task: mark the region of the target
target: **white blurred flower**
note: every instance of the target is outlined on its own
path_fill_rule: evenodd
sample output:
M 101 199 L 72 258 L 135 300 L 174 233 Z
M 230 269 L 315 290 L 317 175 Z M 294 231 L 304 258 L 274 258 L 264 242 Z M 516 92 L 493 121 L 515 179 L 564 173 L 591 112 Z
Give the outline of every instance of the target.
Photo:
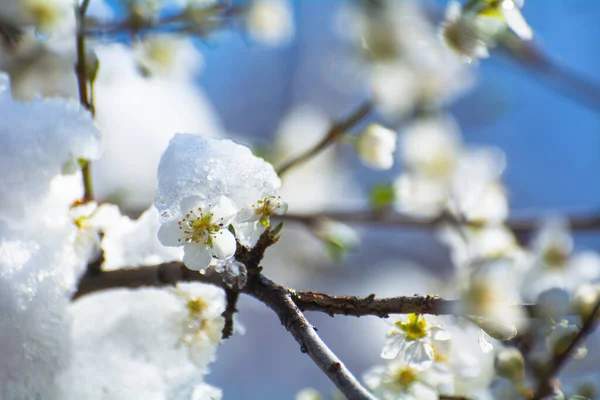
M 246 16 L 246 26 L 251 37 L 258 42 L 270 46 L 275 46 L 283 44 L 290 40 L 294 34 L 294 24 L 292 11 L 287 0 L 252 0 Z
M 217 345 L 221 343 L 221 338 L 224 321 L 220 311 L 220 303 L 214 302 L 210 296 L 197 295 L 199 291 L 187 290 L 184 285 L 180 285 L 175 289 L 175 293 L 184 306 L 187 316 L 184 318 L 182 342 L 190 347 L 192 357 L 195 357 L 194 350 L 198 350 L 198 346 Z
M 294 400 L 323 400 L 323 398 L 320 393 L 316 389 L 310 388 L 305 388 L 298 392 L 294 398 Z
M 433 178 L 446 179 L 450 177 L 458 161 L 462 148 L 462 141 L 459 128 L 454 119 L 449 115 L 439 115 L 420 118 L 409 124 L 402 132 L 400 136 L 400 142 L 401 160 L 408 170 L 417 174 Z
M 370 124 L 357 138 L 356 147 L 357 153 L 364 164 L 374 169 L 381 170 L 386 170 L 392 168 L 394 161 L 394 154 L 396 147 L 397 133 L 378 124 Z
M 156 76 L 180 80 L 184 80 L 193 79 L 194 75 L 198 75 L 202 68 L 202 57 L 190 39 L 182 36 L 167 35 L 148 36 L 134 44 L 133 50 L 137 60 L 144 72 L 150 76 Z
M 600 286 L 597 284 L 582 284 L 573 293 L 571 301 L 571 309 L 584 319 L 590 316 L 594 309 L 600 299 Z
M 513 260 L 502 258 L 483 261 L 473 266 L 469 278 L 468 285 L 462 293 L 460 310 L 460 314 L 478 316 L 496 320 L 499 324 L 520 327 L 524 324 L 526 315 L 524 309 L 520 306 L 521 300 L 517 290 L 516 275 Z
M 496 370 L 499 375 L 516 383 L 521 383 L 525 376 L 525 361 L 522 353 L 517 348 L 511 347 L 502 347 L 497 353 L 495 363 Z
M 457 1 L 451 1 L 448 6 L 446 18 L 446 22 L 443 26 L 442 35 L 448 46 L 470 60 L 488 57 L 488 48 L 495 46 L 505 32 L 510 31 L 522 40 L 532 40 L 533 32 L 521 13 L 522 1 L 506 0 L 491 2 L 484 0 L 470 1 L 464 8 Z
M 430 367 L 433 363 L 435 359 L 435 353 L 434 348 L 444 346 L 438 343 L 450 340 L 449 334 L 439 325 L 434 325 L 430 326 L 422 315 L 414 314 L 409 314 L 406 318 L 406 320 L 402 319 L 394 323 L 394 329 L 387 335 L 387 339 L 380 356 L 385 359 L 398 359 L 405 363 L 410 367 L 420 370 L 424 370 Z
M 77 4 L 76 0 L 4 0 L 1 5 L 0 10 L 0 17 L 20 27 L 33 26 L 39 34 L 48 35 L 56 33 L 65 33 L 70 31 L 75 28 L 75 15 L 74 8 Z
M 186 266 L 191 269 L 201 271 L 209 266 L 213 257 L 224 260 L 234 256 L 236 249 L 236 241 L 234 236 L 228 229 L 229 224 L 233 221 L 238 211 L 235 204 L 229 199 L 223 196 L 219 198 L 215 204 L 211 204 L 197 196 L 192 196 L 183 199 L 180 204 L 182 219 L 169 221 L 162 224 L 158 232 L 158 238 L 166 246 L 184 246 L 184 255 L 183 260 Z
M 553 288 L 559 288 L 571 292 L 581 285 L 594 282 L 600 279 L 600 255 L 592 251 L 585 251 L 573 254 L 573 239 L 565 221 L 560 219 L 553 218 L 546 221 L 534 239 L 532 249 L 536 259 L 530 264 L 530 268 L 525 278 L 525 283 L 522 288 L 523 295 L 529 300 L 534 301 L 539 294 Z
M 561 320 L 549 329 L 546 334 L 546 347 L 551 356 L 554 356 L 563 353 L 571 344 L 574 338 L 579 334 L 580 328 L 575 325 L 571 324 L 566 320 Z M 587 349 L 584 344 L 581 344 L 573 351 L 572 356 L 576 359 L 584 358 L 587 354 Z
M 414 368 L 401 361 L 393 361 L 384 366 L 376 366 L 368 370 L 363 377 L 366 386 L 371 390 L 382 400 L 438 400 L 438 392 L 433 385 L 429 384 L 429 379 L 435 381 L 448 380 L 448 376 L 439 377 L 440 373 L 434 369 L 429 370 L 425 372 Z
M 364 64 L 367 70 L 366 84 L 371 88 L 376 106 L 383 115 L 391 120 L 396 121 L 425 105 L 442 105 L 472 85 L 473 79 L 471 72 L 464 64 L 457 55 L 447 49 L 438 39 L 435 26 L 421 2 L 408 0 L 380 2 L 377 7 L 351 5 L 343 8 L 339 18 L 338 31 L 354 45 L 359 56 L 359 63 Z

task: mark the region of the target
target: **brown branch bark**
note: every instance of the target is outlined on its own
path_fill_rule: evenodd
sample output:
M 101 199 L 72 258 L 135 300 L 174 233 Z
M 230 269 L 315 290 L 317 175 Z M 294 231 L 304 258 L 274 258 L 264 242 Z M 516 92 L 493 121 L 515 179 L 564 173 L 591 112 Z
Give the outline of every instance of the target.
M 314 214 L 300 214 L 288 213 L 280 218 L 283 220 L 309 224 L 322 219 L 329 219 L 352 224 L 363 224 L 396 227 L 425 230 L 433 229 L 443 222 L 454 223 L 466 223 L 457 220 L 449 215 L 444 215 L 431 219 L 416 218 L 409 215 L 393 212 L 381 212 L 365 210 L 356 210 L 354 211 L 325 211 Z M 600 230 L 600 214 L 594 214 L 568 217 L 570 228 L 579 232 L 584 231 L 595 231 Z M 518 218 L 512 218 L 507 221 L 506 225 L 517 234 L 527 234 L 539 228 L 541 219 L 533 217 L 520 217 Z M 474 223 L 473 226 L 481 226 L 481 223 Z
M 225 322 L 222 332 L 222 338 L 227 339 L 233 335 L 234 329 L 234 323 L 233 319 L 234 315 L 237 311 L 237 302 L 239 298 L 239 291 L 227 288 L 225 289 L 226 297 L 226 307 L 222 314 Z
M 345 119 L 333 124 L 324 137 L 312 148 L 292 159 L 282 164 L 276 169 L 279 176 L 281 176 L 294 167 L 303 163 L 309 160 L 320 153 L 340 138 L 342 135 L 355 126 L 367 117 L 373 108 L 373 104 L 371 101 L 367 101 L 362 104 L 349 116 Z
M 278 240 L 277 235 L 268 230 L 261 236 L 255 247 L 250 250 L 238 245 L 236 259 L 245 264 L 248 271 L 248 280 L 243 292 L 261 301 L 276 313 L 282 323 L 300 345 L 301 351 L 308 354 L 315 363 L 348 399 L 365 400 L 376 400 L 356 379 L 318 336 L 292 298 L 292 291 L 269 280 L 260 273 L 261 269 L 259 265 L 266 249 Z M 120 287 L 135 288 L 146 286 L 158 286 L 173 285 L 181 281 L 195 281 L 213 284 L 226 289 L 227 305 L 223 315 L 225 319 L 225 326 L 223 330 L 223 338 L 229 337 L 233 331 L 233 318 L 239 293 L 226 287 L 219 275 L 213 273 L 203 274 L 187 269 L 180 261 L 153 266 L 113 271 L 98 271 L 90 268 L 80 281 L 78 292 L 74 295 L 74 299 L 101 290 Z
M 294 302 L 288 289 L 275 283 L 260 275 L 249 283 L 248 291 L 270 308 L 277 314 L 282 324 L 292 335 L 299 344 L 302 352 L 308 354 L 311 358 L 345 396 L 348 400 L 376 400 L 356 379 L 345 366 L 325 344 L 318 335 L 315 329 L 306 319 L 301 311 Z

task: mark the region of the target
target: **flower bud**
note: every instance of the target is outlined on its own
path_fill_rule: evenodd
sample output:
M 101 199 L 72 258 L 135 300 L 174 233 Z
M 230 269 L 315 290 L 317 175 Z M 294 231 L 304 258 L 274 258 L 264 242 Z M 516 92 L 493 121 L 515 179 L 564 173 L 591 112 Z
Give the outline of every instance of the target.
M 525 363 L 522 353 L 516 348 L 503 348 L 497 353 L 495 361 L 495 366 L 497 374 L 515 383 L 521 382 L 524 378 L 524 371 Z
M 571 302 L 571 309 L 576 313 L 584 320 L 590 316 L 600 298 L 600 288 L 594 285 L 584 284 L 579 287 L 574 291 Z
M 312 388 L 305 388 L 298 392 L 295 397 L 294 400 L 321 400 L 323 399 L 319 392 L 316 390 Z
M 364 164 L 374 169 L 381 170 L 385 170 L 389 169 L 393 166 L 394 160 L 393 156 L 396 149 L 396 145 L 397 133 L 378 124 L 371 124 L 358 136 L 356 146 L 357 153 Z
M 547 333 L 546 342 L 547 349 L 553 356 L 562 354 L 571 344 L 575 338 L 579 333 L 580 330 L 577 326 L 569 324 L 567 320 L 562 320 L 551 328 Z M 571 355 L 576 359 L 584 358 L 587 353 L 585 346 L 581 345 Z

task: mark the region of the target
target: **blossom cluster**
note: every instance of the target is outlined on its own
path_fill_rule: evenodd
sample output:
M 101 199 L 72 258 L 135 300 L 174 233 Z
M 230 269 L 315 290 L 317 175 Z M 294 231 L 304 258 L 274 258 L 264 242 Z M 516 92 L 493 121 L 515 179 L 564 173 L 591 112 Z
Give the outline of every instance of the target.
M 190 134 L 176 134 L 160 160 L 158 172 L 158 189 L 155 204 L 159 212 L 162 224 L 158 232 L 159 240 L 166 246 L 183 246 L 184 254 L 183 260 L 188 268 L 201 271 L 212 265 L 226 265 L 227 270 L 232 271 L 238 242 L 246 247 L 253 247 L 263 232 L 270 227 L 270 217 L 284 214 L 287 210 L 287 204 L 277 192 L 281 183 L 272 166 L 263 160 L 254 156 L 248 148 L 228 140 L 212 139 Z

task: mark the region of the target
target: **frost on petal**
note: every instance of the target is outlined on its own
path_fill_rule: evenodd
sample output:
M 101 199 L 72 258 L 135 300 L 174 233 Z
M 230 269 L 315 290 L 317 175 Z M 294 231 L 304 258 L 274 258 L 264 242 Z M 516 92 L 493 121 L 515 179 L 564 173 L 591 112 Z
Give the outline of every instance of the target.
M 180 217 L 179 203 L 186 197 L 196 195 L 210 202 L 216 201 L 222 196 L 231 199 L 238 209 L 251 208 L 256 201 L 272 194 L 280 187 L 281 183 L 272 166 L 260 158 L 254 156 L 248 148 L 228 140 L 212 139 L 190 134 L 177 134 L 171 140 L 159 163 L 158 176 L 158 187 L 155 203 L 163 222 Z
M 209 266 L 212 260 L 212 249 L 208 246 L 203 244 L 197 243 L 188 243 L 184 248 L 184 253 L 183 262 L 189 269 L 201 271 Z
M 233 257 L 236 251 L 236 241 L 234 236 L 228 229 L 222 229 L 218 232 L 212 236 L 213 251 L 216 258 L 223 259 L 227 259 Z
M 170 221 L 162 224 L 158 230 L 157 235 L 158 238 L 161 243 L 166 246 L 181 246 L 186 243 L 184 242 L 185 236 L 179 225 L 179 221 Z

